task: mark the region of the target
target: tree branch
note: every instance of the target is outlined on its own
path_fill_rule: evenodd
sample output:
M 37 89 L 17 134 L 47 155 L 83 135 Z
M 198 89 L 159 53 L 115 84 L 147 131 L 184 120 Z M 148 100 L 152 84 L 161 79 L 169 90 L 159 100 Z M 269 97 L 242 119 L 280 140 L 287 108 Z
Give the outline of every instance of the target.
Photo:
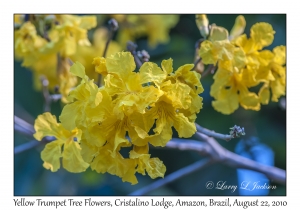
M 208 73 L 213 74 L 215 72 L 216 68 L 216 66 L 215 66 L 211 64 L 210 64 L 207 69 L 207 70 L 204 71 L 201 75 L 201 79 L 202 79 L 208 75 L 210 74 Z
M 25 143 L 15 147 L 14 150 L 14 155 L 16 155 L 31 149 L 41 144 L 41 142 L 39 141 L 32 141 Z
M 217 133 L 215 132 L 202 127 L 203 126 L 198 125 L 200 124 L 195 123 L 196 125 L 196 127 L 197 131 L 206 135 L 209 136 L 220 139 L 228 141 L 232 139 L 233 137 L 231 135 L 227 134 L 223 134 Z
M 143 63 L 142 62 L 139 58 L 137 54 L 136 50 L 138 46 L 134 43 L 130 41 L 128 41 L 127 44 L 127 50 L 133 55 L 135 63 L 136 63 L 138 70 L 142 65 Z
M 217 161 L 234 168 L 242 168 L 251 170 L 256 171 L 262 173 L 267 176 L 270 180 L 284 185 L 286 184 L 286 171 L 278 168 L 276 167 L 265 165 L 244 157 L 234 153 L 224 148 L 213 138 L 201 133 L 197 132 L 196 132 L 195 136 L 200 139 L 207 143 L 211 148 L 210 153 L 208 153 L 209 156 L 216 161 Z
M 14 116 L 14 129 L 19 132 L 26 135 L 30 135 L 32 138 L 32 136 L 35 131 L 33 126 L 27 122 L 20 118 L 16 116 Z
M 183 140 L 174 138 L 173 140 L 167 143 L 166 148 L 170 148 L 182 150 L 187 150 L 199 152 L 202 156 L 203 155 L 209 156 L 211 161 L 214 162 L 214 161 L 219 162 L 234 168 L 242 168 L 251 170 L 259 172 L 264 174 L 271 180 L 278 183 L 286 185 L 286 171 L 275 167 L 264 165 L 236 154 L 222 147 L 214 138 L 210 137 L 205 134 L 196 131 L 195 136 L 204 142 L 200 142 L 193 140 Z M 21 119 L 15 116 L 15 124 L 24 129 L 18 129 L 23 131 L 21 132 L 27 135 L 31 135 L 35 132 L 33 126 Z M 37 144 L 27 144 L 23 146 L 22 145 L 18 146 L 16 155 L 17 154 L 32 148 Z M 166 182 L 165 184 L 169 183 L 181 177 L 179 174 L 175 175 L 169 179 L 165 178 Z M 42 140 L 51 141 L 54 139 L 53 137 L 47 137 Z M 185 170 L 181 171 L 182 175 L 186 173 L 190 173 L 190 169 L 185 172 Z M 164 186 L 163 181 L 160 181 L 158 186 Z M 199 127 L 203 128 L 202 127 L 198 125 L 197 128 Z M 204 129 L 205 132 L 208 129 Z

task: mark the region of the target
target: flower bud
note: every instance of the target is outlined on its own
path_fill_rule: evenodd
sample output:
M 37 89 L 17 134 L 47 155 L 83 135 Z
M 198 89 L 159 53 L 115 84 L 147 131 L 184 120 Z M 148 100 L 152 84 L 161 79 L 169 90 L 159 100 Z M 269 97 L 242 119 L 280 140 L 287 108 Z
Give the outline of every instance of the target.
M 113 18 L 109 20 L 108 23 L 111 28 L 113 31 L 117 31 L 119 27 L 118 24 L 118 22 L 114 19 Z
M 208 26 L 209 24 L 209 20 L 208 20 L 206 15 L 204 14 L 197 14 L 196 17 L 196 23 L 201 35 L 205 38 L 209 35 L 209 30 Z
M 231 30 L 230 34 L 230 38 L 233 39 L 242 34 L 244 31 L 246 24 L 246 22 L 244 16 L 240 15 L 236 18 L 235 23 L 232 29 Z

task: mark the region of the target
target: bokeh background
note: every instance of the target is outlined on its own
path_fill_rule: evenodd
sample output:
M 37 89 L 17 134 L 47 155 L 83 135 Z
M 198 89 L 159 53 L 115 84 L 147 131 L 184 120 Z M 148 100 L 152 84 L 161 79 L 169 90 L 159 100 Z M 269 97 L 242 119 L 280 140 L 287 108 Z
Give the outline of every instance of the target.
M 55 173 L 43 168 L 40 153 L 45 145 L 41 145 L 30 150 L 14 156 L 14 195 L 122 195 L 126 195 L 155 181 L 148 176 L 137 175 L 139 183 L 135 185 L 125 183 L 118 177 L 107 174 L 99 174 L 89 169 L 84 173 L 74 174 L 62 169 Z M 257 146 L 266 161 L 272 163 L 279 168 L 286 170 L 286 110 L 277 103 L 272 102 L 268 105 L 262 105 L 261 111 L 252 111 L 239 108 L 233 115 L 224 115 L 214 110 L 211 105 L 212 97 L 208 94 L 213 80 L 211 75 L 201 81 L 205 91 L 201 95 L 203 99 L 203 108 L 198 116 L 197 121 L 202 126 L 221 133 L 228 133 L 230 127 L 236 124 L 245 127 L 246 133 L 243 139 L 255 139 L 260 142 Z M 166 44 L 160 44 L 153 48 L 148 46 L 147 36 L 143 36 L 136 40 L 139 50 L 146 49 L 150 55 L 150 61 L 155 62 L 159 65 L 163 59 L 173 58 L 174 70 L 183 64 L 194 63 L 195 43 L 201 36 L 195 22 L 195 14 L 180 15 L 177 25 L 169 31 L 170 41 Z M 239 185 L 237 169 L 220 164 L 214 164 L 178 180 L 152 192 L 148 195 L 239 195 L 238 191 L 206 189 L 205 185 L 207 181 L 225 181 L 229 185 Z M 42 93 L 37 91 L 33 87 L 32 73 L 21 65 L 20 61 L 15 60 L 14 65 L 14 114 L 32 124 L 37 116 L 43 112 L 44 99 Z M 167 168 L 165 176 L 199 160 L 205 158 L 194 152 L 165 149 L 156 149 L 152 147 L 150 151 L 153 157 L 158 157 L 163 161 Z M 258 22 L 267 22 L 271 24 L 276 32 L 274 42 L 266 49 L 271 49 L 279 45 L 286 45 L 286 15 L 282 14 L 245 14 L 247 25 L 245 31 L 248 35 L 252 25 Z M 230 30 L 234 23 L 235 19 L 239 14 L 207 14 L 209 21 Z M 265 192 L 256 192 L 269 195 L 286 195 L 286 186 L 271 182 L 270 185 L 275 185 L 276 189 Z M 14 147 L 21 145 L 33 139 L 14 132 Z M 219 141 L 221 145 L 231 151 L 235 151 L 241 139 L 237 138 L 229 142 Z M 54 102 L 52 106 L 52 113 L 59 117 L 62 106 L 60 102 Z M 101 20 L 105 26 L 106 18 L 101 16 Z

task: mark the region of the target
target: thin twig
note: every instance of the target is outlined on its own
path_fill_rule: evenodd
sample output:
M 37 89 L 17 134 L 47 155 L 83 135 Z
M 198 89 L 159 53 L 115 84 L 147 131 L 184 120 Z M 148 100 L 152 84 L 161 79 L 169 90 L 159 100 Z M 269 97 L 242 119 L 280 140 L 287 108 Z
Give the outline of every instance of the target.
M 46 112 L 50 112 L 51 110 L 51 102 L 52 102 L 48 87 L 49 83 L 49 81 L 44 77 L 41 78 L 42 86 L 42 90 L 45 102 L 44 107 L 44 111 Z
M 25 143 L 15 147 L 14 150 L 14 155 L 16 155 L 31 149 L 41 144 L 41 142 L 39 141 L 32 141 Z
M 48 137 L 44 137 L 41 141 L 33 140 L 29 142 L 27 142 L 23 144 L 19 145 L 14 148 L 14 153 L 15 155 L 18 154 L 22 153 L 35 147 L 42 144 L 46 144 L 56 139 L 53 137 L 46 136 Z
M 204 142 L 200 142 L 195 140 L 189 140 L 177 138 L 171 138 L 173 139 L 166 144 L 166 148 L 177 149 L 184 151 L 195 151 L 202 155 L 207 155 L 211 153 L 212 153 L 211 148 L 208 144 Z
M 195 69 L 199 62 L 201 62 L 202 58 L 200 56 L 194 63 L 194 65 L 193 69 Z
M 142 62 L 139 58 L 137 54 L 136 50 L 138 46 L 134 43 L 130 41 L 128 41 L 127 44 L 127 50 L 133 55 L 135 63 L 136 63 L 138 70 L 142 65 L 143 63 Z
M 16 127 L 15 125 L 15 130 L 20 131 L 18 132 L 23 133 L 27 135 L 31 135 L 32 137 L 32 135 L 35 131 L 33 126 L 27 122 L 20 118 L 16 116 L 14 116 L 14 124 L 18 126 Z
M 196 128 L 198 132 L 205 134 L 212 137 L 228 141 L 232 139 L 232 136 L 228 134 L 223 134 L 217 133 L 213 131 L 209 130 L 205 128 L 204 128 L 198 124 L 196 122 Z
M 168 175 L 163 179 L 158 180 L 147 186 L 131 193 L 129 195 L 133 196 L 137 196 L 144 195 L 152 191 L 170 183 L 176 180 L 192 173 L 198 170 L 202 169 L 207 166 L 213 162 L 211 159 L 207 158 L 196 162 L 190 165 L 180 169 Z
M 204 71 L 201 75 L 201 79 L 202 79 L 207 76 L 207 75 L 212 74 L 215 72 L 216 68 L 216 66 L 215 66 L 211 64 L 211 65 L 208 66 L 207 70 Z

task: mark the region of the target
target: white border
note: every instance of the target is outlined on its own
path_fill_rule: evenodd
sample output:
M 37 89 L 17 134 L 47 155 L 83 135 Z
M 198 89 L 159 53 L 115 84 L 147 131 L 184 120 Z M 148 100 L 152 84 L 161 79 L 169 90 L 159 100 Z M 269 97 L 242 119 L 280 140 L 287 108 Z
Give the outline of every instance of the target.
M 297 209 L 299 205 L 297 202 L 299 191 L 299 184 L 298 180 L 299 174 L 299 135 L 298 133 L 299 129 L 297 117 L 299 117 L 299 95 L 298 87 L 300 76 L 300 68 L 298 63 L 300 51 L 299 46 L 299 12 L 295 3 L 297 1 L 276 1 L 272 0 L 256 1 L 244 1 L 236 0 L 226 1 L 222 0 L 206 1 L 192 0 L 194 1 L 163 1 L 159 0 L 143 1 L 124 1 L 120 0 L 108 1 L 83 1 L 79 3 L 78 1 L 62 1 L 52 0 L 47 3 L 43 1 L 32 0 L 28 1 L 24 0 L 19 0 L 15 1 L 2 1 L 0 4 L 1 15 L 0 20 L 1 72 L 1 96 L 2 96 L 0 113 L 1 119 L 1 155 L 0 160 L 1 172 L 0 191 L 1 195 L 0 204 L 2 209 L 17 209 L 14 205 L 13 199 L 17 199 L 13 195 L 13 85 L 13 13 L 20 13 L 114 13 L 179 13 L 177 14 L 189 13 L 287 13 L 287 93 L 287 162 L 288 160 L 287 169 L 287 196 L 273 197 L 230 197 L 230 201 L 236 199 L 247 201 L 245 200 L 274 201 L 288 201 L 288 208 Z M 167 199 L 177 200 L 177 198 L 188 200 L 208 200 L 214 198 L 221 201 L 228 197 L 167 197 Z M 71 198 L 75 197 L 40 197 L 44 200 L 58 200 Z M 117 197 L 93 197 L 93 199 L 114 201 Z M 152 199 L 159 200 L 163 197 L 143 197 L 143 199 Z M 39 197 L 25 197 L 31 200 L 37 199 Z M 105 207 L 90 207 L 90 209 L 94 209 L 98 208 L 105 209 Z M 129 209 L 141 207 L 122 207 Z M 80 200 L 85 199 L 85 197 L 76 197 Z M 37 206 L 29 209 L 41 209 Z M 68 207 L 68 209 L 72 209 L 77 207 Z M 171 209 L 178 209 L 181 207 L 175 207 Z M 243 209 L 240 207 L 231 207 L 236 208 Z

